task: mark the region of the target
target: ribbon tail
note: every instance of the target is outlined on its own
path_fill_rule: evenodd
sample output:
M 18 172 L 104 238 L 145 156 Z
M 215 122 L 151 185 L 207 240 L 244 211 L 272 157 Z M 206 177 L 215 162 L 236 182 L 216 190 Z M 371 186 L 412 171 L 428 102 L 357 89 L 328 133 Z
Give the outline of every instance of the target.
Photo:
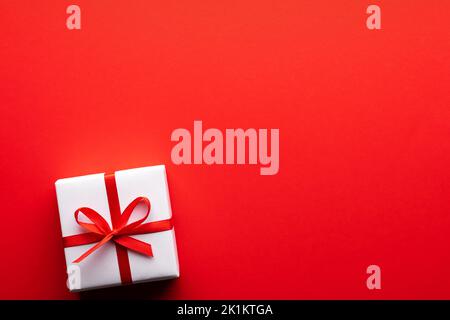
M 120 236 L 114 238 L 114 241 L 118 244 L 128 249 L 139 253 L 149 257 L 153 257 L 153 254 L 151 245 L 144 242 L 128 236 Z
M 78 263 L 82 261 L 91 254 L 102 246 L 109 241 L 112 237 L 113 236 L 107 236 L 104 238 L 99 242 L 95 245 L 93 246 L 82 255 L 80 257 L 73 261 L 73 263 Z

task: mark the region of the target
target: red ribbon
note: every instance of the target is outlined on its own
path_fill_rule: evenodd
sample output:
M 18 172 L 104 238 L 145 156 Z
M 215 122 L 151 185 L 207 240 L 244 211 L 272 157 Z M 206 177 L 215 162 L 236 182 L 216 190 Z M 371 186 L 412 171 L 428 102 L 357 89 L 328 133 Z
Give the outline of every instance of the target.
M 170 230 L 173 228 L 171 219 L 164 220 L 142 224 L 149 215 L 151 207 L 149 199 L 142 197 L 138 197 L 129 204 L 122 214 L 121 214 L 115 178 L 114 174 L 105 174 L 105 182 L 112 224 L 112 229 L 105 219 L 97 212 L 90 208 L 84 207 L 80 208 L 75 211 L 75 219 L 78 224 L 89 232 L 81 234 L 63 237 L 64 247 L 70 247 L 96 243 L 72 263 L 79 263 L 106 243 L 112 240 L 115 244 L 121 279 L 122 283 L 132 283 L 130 264 L 127 250 L 131 250 L 149 257 L 153 256 L 152 248 L 150 244 L 144 242 L 130 237 L 130 235 L 146 234 L 160 232 Z M 140 204 L 145 205 L 146 209 L 144 216 L 129 224 L 129 222 L 134 210 Z M 84 222 L 79 220 L 80 213 L 86 216 L 92 223 Z

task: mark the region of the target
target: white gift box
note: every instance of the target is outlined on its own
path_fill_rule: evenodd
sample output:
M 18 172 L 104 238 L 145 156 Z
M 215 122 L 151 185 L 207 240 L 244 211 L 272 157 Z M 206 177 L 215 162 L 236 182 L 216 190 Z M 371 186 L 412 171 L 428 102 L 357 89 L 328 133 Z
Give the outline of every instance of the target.
M 55 182 L 62 233 L 62 237 L 68 237 L 89 232 L 79 225 L 75 219 L 74 214 L 76 210 L 82 207 L 87 207 L 93 209 L 105 219 L 110 226 L 112 226 L 108 199 L 107 188 L 105 184 L 105 173 L 62 179 Z M 172 217 L 165 167 L 162 165 L 117 171 L 114 175 L 121 213 L 136 197 L 145 197 L 149 199 L 151 204 L 150 212 L 144 223 L 166 220 Z M 92 247 L 96 243 L 65 247 L 65 257 L 69 277 L 68 286 L 71 291 L 80 291 L 90 289 L 121 285 L 122 283 L 116 250 L 116 245 L 113 241 L 109 241 L 76 265 L 72 262 Z M 179 269 L 174 229 L 164 231 L 144 234 L 130 235 L 133 239 L 137 239 L 151 245 L 154 257 L 149 257 L 127 249 L 132 282 L 137 283 L 167 279 L 179 277 Z

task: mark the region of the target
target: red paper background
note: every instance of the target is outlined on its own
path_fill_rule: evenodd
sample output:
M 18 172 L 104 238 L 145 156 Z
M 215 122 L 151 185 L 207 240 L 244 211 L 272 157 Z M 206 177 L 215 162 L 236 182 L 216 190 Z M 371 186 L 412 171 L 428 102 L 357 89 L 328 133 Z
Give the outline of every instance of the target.
M 82 10 L 82 31 L 68 31 L 65 26 L 67 1 L 0 1 L 0 133 L 1 213 L 0 298 L 87 298 L 110 297 L 171 298 L 339 299 L 450 298 L 450 201 L 450 98 L 450 3 L 444 0 L 336 1 L 253 1 L 137 1 L 75 0 Z M 59 178 L 164 163 L 167 167 L 182 276 L 177 280 L 75 294 L 68 294 L 54 183 Z M 190 129 L 195 119 L 202 120 L 205 128 L 280 128 L 280 174 L 273 176 L 259 176 L 259 166 L 176 166 L 171 163 L 171 130 L 182 127 Z M 382 7 L 382 31 L 369 31 L 365 26 L 365 8 L 373 2 Z M 377 263 L 382 269 L 382 291 L 369 291 L 366 287 L 366 266 Z

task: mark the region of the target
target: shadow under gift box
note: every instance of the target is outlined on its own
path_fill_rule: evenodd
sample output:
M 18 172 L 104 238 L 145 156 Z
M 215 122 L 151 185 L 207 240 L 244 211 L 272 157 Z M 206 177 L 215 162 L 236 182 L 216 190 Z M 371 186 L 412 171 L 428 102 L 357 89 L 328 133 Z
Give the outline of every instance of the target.
M 55 182 L 62 232 L 62 236 L 67 237 L 88 232 L 75 221 L 74 212 L 81 207 L 88 207 L 99 213 L 108 223 L 112 227 L 107 191 L 105 183 L 105 174 L 101 173 L 71 178 L 61 179 Z M 136 197 L 145 197 L 149 199 L 151 204 L 150 214 L 143 223 L 153 222 L 170 219 L 172 215 L 165 166 L 155 166 L 116 171 L 115 176 L 116 185 L 121 213 Z M 129 236 L 151 245 L 154 257 L 149 257 L 135 252 L 131 250 L 127 250 L 132 282 L 137 283 L 175 278 L 179 277 L 179 269 L 174 229 L 167 230 L 167 231 Z M 78 291 L 122 285 L 117 254 L 114 242 L 109 241 L 76 265 L 78 272 L 77 286 L 69 285 L 70 291 Z M 73 261 L 79 257 L 96 243 L 64 248 L 67 268 L 73 266 Z

